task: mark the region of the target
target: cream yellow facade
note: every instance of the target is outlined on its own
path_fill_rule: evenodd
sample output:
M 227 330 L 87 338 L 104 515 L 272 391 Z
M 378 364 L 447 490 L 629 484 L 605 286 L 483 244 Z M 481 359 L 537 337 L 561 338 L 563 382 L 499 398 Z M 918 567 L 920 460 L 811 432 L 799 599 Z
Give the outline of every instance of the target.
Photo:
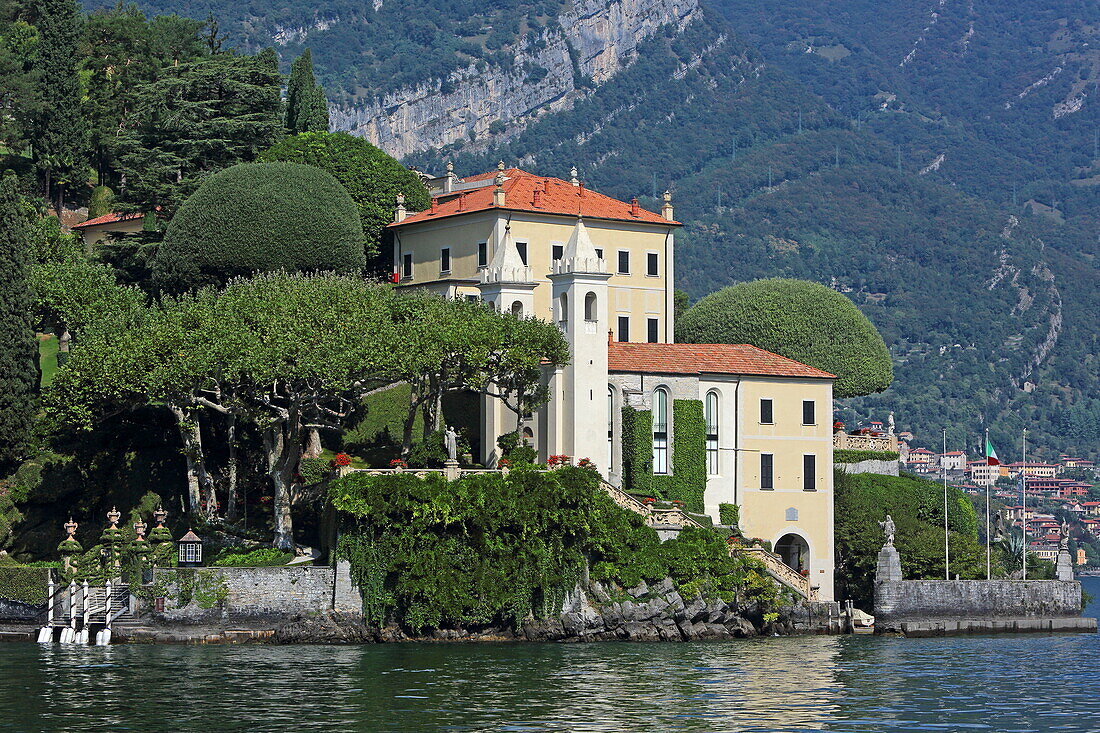
M 481 297 L 481 275 L 494 256 L 507 228 L 520 253 L 524 253 L 535 287 L 533 291 L 534 313 L 526 314 L 555 321 L 550 274 L 555 253 L 559 258 L 575 227 L 578 218 L 558 215 L 490 210 L 411 224 L 396 230 L 394 238 L 394 261 L 400 287 L 423 287 L 449 297 Z M 674 243 L 674 226 L 584 218 L 584 224 L 598 254 L 602 254 L 609 274 L 609 322 L 617 340 L 666 343 L 673 341 L 671 269 Z M 620 332 L 621 318 L 626 318 L 628 334 Z M 512 303 L 497 304 L 501 310 L 511 310 Z
M 834 498 L 831 424 L 832 420 L 832 382 L 827 380 L 776 379 L 747 377 L 741 380 L 738 404 L 738 445 L 733 457 L 738 463 L 735 501 L 731 496 L 728 483 L 712 476 L 708 490 L 708 510 L 721 500 L 740 505 L 741 528 L 745 535 L 768 540 L 789 565 L 804 571 L 822 599 L 833 599 Z M 771 400 L 772 420 L 769 424 L 761 419 L 761 400 Z M 764 456 L 771 456 L 772 488 L 766 488 Z M 813 423 L 803 423 L 806 402 L 813 405 Z M 792 547 L 792 538 L 800 538 L 804 547 Z M 793 557 L 794 552 L 804 553 L 803 557 Z

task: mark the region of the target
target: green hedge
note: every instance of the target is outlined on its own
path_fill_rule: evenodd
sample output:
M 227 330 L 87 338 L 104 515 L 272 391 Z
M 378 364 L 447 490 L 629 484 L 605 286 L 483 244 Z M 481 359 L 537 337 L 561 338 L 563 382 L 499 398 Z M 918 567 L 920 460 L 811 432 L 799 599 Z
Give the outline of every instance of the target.
M 13 567 L 0 567 L 0 599 L 32 605 L 40 605 L 46 602 L 48 593 L 49 568 Z
M 652 413 L 648 410 L 636 410 L 629 407 L 623 408 L 622 435 L 624 477 L 628 491 L 670 500 L 677 499 L 684 501 L 687 511 L 703 513 L 706 482 L 705 419 L 702 400 L 674 400 L 672 408 L 672 440 L 670 448 L 670 473 L 666 475 L 654 475 L 652 469 Z
M 848 464 L 871 460 L 890 461 L 897 461 L 901 455 L 897 452 L 893 451 L 874 451 L 866 450 L 834 449 L 833 454 L 833 459 L 834 463 L 843 463 Z

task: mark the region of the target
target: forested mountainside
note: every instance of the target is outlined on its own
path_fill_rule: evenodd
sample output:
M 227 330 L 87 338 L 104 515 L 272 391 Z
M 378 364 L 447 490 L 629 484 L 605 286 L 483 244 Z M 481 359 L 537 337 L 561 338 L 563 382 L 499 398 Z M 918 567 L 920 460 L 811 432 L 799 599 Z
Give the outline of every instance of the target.
M 952 423 L 951 443 L 975 448 L 985 424 L 998 444 L 1016 445 L 1025 420 L 1040 447 L 1095 455 L 1100 437 L 1100 367 L 1094 315 L 1100 310 L 1096 257 L 1100 248 L 1100 6 L 1083 0 L 1053 0 L 1040 7 L 1014 2 L 936 0 L 925 5 L 893 0 L 836 2 L 782 0 L 762 6 L 743 0 L 647 0 L 636 3 L 478 3 L 402 8 L 388 4 L 271 2 L 271 13 L 241 3 L 146 0 L 145 9 L 217 15 L 234 43 L 312 47 L 339 125 L 359 131 L 418 167 L 438 171 L 450 159 L 461 175 L 486 170 L 498 160 L 563 177 L 573 164 L 591 186 L 656 207 L 658 191 L 671 187 L 685 230 L 678 239 L 678 286 L 695 298 L 726 284 L 763 276 L 786 275 L 815 279 L 845 291 L 882 331 L 894 355 L 897 379 L 890 391 L 852 402 L 842 414 L 849 419 L 894 411 L 921 443 L 934 444 L 944 423 Z M 630 33 L 614 33 L 607 24 L 629 16 Z

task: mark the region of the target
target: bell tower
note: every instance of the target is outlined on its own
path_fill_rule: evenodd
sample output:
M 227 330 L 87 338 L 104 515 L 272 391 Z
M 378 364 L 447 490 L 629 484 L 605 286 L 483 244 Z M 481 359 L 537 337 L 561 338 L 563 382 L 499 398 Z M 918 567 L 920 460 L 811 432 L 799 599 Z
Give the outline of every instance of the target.
M 578 218 L 560 259 L 553 262 L 549 278 L 552 282 L 553 317 L 569 344 L 571 359 L 568 365 L 554 371 L 549 378 L 551 399 L 545 409 L 545 426 L 540 447 L 545 455 L 566 454 L 574 459 L 591 458 L 605 476 L 609 472 L 608 439 L 608 312 L 608 281 L 611 276 L 603 259 L 598 256 L 582 218 Z

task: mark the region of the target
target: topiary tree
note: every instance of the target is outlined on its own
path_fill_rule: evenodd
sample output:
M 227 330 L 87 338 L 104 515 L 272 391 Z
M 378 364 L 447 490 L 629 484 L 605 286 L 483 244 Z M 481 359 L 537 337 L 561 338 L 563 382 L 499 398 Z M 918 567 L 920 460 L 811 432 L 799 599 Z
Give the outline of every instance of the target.
M 880 333 L 847 297 L 818 283 L 787 279 L 766 279 L 731 286 L 706 296 L 688 310 L 676 323 L 677 341 L 691 343 L 747 343 L 835 374 L 834 396 L 844 398 L 880 392 L 889 387 L 893 377 L 890 355 Z
M 182 290 L 210 284 L 221 284 L 236 276 L 246 276 L 259 271 L 354 271 L 364 267 L 363 233 L 355 205 L 339 182 L 330 174 L 315 167 L 291 163 L 252 163 L 235 165 L 210 177 L 187 199 L 169 225 L 153 264 L 154 282 L 163 289 Z
M 400 193 L 405 196 L 405 205 L 411 211 L 419 211 L 430 207 L 430 195 L 418 175 L 365 140 L 343 133 L 307 132 L 281 140 L 261 156 L 261 160 L 296 162 L 321 168 L 332 174 L 346 189 L 358 208 L 366 240 L 366 256 L 372 259 L 379 251 L 379 245 L 385 226 L 393 221 L 396 194 Z

